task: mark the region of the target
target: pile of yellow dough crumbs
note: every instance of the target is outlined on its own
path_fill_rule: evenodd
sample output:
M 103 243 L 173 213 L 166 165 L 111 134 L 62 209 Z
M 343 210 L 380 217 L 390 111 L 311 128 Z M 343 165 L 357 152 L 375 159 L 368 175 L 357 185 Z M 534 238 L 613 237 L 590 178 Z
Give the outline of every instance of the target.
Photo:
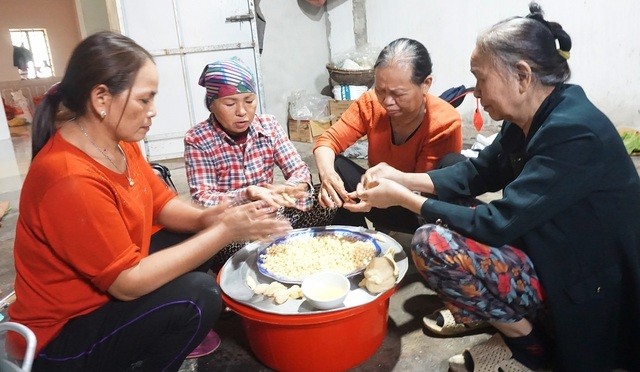
M 282 243 L 276 244 L 268 248 L 262 256 L 263 267 L 276 276 L 293 280 L 300 280 L 314 273 L 327 270 L 336 271 L 345 275 L 365 267 L 377 253 L 373 243 L 352 238 L 332 235 L 313 236 L 307 236 L 290 239 Z

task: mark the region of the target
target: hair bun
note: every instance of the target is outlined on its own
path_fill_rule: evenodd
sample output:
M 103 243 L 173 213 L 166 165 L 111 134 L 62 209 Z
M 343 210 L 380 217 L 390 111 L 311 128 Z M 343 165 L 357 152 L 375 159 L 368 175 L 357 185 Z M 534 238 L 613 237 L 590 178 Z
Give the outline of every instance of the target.
M 530 14 L 526 16 L 526 18 L 533 19 L 538 21 L 548 28 L 552 33 L 553 37 L 558 41 L 559 49 L 564 52 L 568 53 L 572 46 L 571 38 L 563 29 L 561 25 L 555 22 L 550 22 L 544 19 L 544 13 L 540 5 L 535 2 L 531 2 L 529 5 Z
M 539 15 L 539 16 L 542 20 L 544 13 L 541 7 L 538 3 L 534 2 L 530 2 L 529 7 L 530 15 Z
M 572 47 L 572 42 L 570 36 L 563 30 L 562 26 L 557 23 L 551 23 L 550 26 L 552 26 L 552 31 L 554 36 L 558 41 L 559 49 L 566 52 L 570 51 Z
M 538 3 L 532 1 L 529 5 L 529 9 L 530 13 L 525 17 L 528 18 L 533 19 L 545 24 L 548 28 L 549 26 L 544 18 L 544 13 L 541 7 Z

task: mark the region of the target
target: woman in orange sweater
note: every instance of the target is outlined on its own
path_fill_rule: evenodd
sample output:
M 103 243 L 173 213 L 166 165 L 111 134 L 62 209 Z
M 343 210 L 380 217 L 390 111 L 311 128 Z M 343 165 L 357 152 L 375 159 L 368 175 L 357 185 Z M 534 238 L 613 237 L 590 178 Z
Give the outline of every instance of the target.
M 48 92 L 38 107 L 33 126 L 33 159 L 22 189 L 14 249 L 16 273 L 15 286 L 17 301 L 8 308 L 11 319 L 29 327 L 38 338 L 33 369 L 51 371 L 121 371 L 142 363 L 142 370 L 177 371 L 186 357 L 213 328 L 221 309 L 220 290 L 212 276 L 197 270 L 225 245 L 240 238 L 258 239 L 290 230 L 289 222 L 276 220 L 274 209 L 259 201 L 232 208 L 225 204 L 202 210 L 181 201 L 155 174 L 142 155 L 137 143 L 144 138 L 156 113 L 154 99 L 158 85 L 158 73 L 150 54 L 129 38 L 109 32 L 100 32 L 85 39 L 74 50 L 62 81 Z M 187 240 L 162 249 L 149 243 L 155 223 L 176 232 L 197 233 Z M 21 359 L 25 345 L 20 337 L 10 332 L 7 342 L 9 355 Z
M 360 138 L 366 135 L 368 139 L 368 163 L 370 167 L 383 162 L 405 172 L 424 172 L 443 165 L 443 157 L 449 154 L 459 154 L 462 148 L 461 116 L 450 104 L 428 92 L 432 82 L 432 63 L 426 47 L 416 40 L 401 38 L 392 42 L 382 50 L 374 66 L 375 80 L 374 89 L 365 93 L 342 114 L 341 119 L 319 137 L 314 146 L 314 154 L 322 184 L 319 196 L 320 204 L 326 207 L 342 207 L 344 201 L 349 200 L 348 193 L 353 191 L 366 170 L 340 154 Z M 375 208 L 366 213 L 356 213 L 340 208 L 332 224 L 365 226 L 365 215 L 378 228 L 413 233 L 419 226 L 417 215 L 399 207 L 382 210 Z

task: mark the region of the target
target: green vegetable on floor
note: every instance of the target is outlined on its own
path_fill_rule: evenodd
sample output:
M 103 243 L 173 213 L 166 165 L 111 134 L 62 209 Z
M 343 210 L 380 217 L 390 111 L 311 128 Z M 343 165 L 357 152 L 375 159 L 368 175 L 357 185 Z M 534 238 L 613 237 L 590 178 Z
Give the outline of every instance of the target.
M 625 147 L 627 151 L 630 155 L 634 153 L 640 153 L 640 132 L 636 131 L 626 131 L 621 133 L 621 137 L 623 141 Z

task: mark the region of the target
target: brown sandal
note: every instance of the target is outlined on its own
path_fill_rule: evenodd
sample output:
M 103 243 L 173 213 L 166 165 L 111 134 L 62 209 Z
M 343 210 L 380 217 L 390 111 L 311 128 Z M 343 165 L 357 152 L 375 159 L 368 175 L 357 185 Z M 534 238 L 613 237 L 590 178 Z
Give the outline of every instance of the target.
M 436 334 L 444 336 L 454 336 L 461 335 L 491 327 L 489 323 L 484 321 L 469 323 L 468 324 L 456 322 L 450 310 L 446 309 L 440 309 L 431 315 L 423 317 L 423 324 L 428 330 Z M 438 314 L 444 321 L 442 326 L 438 325 L 437 320 Z

